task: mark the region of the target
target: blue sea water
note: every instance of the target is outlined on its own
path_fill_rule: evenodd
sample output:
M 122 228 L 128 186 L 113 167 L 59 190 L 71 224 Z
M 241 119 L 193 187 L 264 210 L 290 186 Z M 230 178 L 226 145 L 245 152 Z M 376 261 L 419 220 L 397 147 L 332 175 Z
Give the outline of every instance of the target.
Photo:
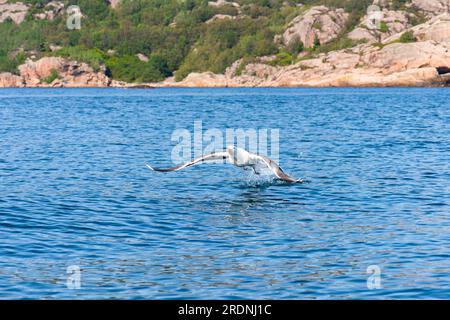
M 171 299 L 175 298 L 212 299 L 349 299 L 450 298 L 450 89 L 349 89 L 4 89 L 0 91 L 0 299 L 111 299 Z M 160 174 L 146 169 L 145 162 L 163 166 L 171 165 L 172 133 L 177 129 L 193 130 L 195 120 L 202 120 L 204 128 L 278 128 L 280 132 L 280 164 L 290 174 L 308 180 L 305 184 L 251 183 L 247 174 L 235 167 L 216 164 L 193 167 L 176 173 Z M 79 288 L 73 286 L 72 266 L 80 268 Z M 370 286 L 374 279 L 381 279 L 377 289 Z M 380 275 L 366 272 L 380 270 Z

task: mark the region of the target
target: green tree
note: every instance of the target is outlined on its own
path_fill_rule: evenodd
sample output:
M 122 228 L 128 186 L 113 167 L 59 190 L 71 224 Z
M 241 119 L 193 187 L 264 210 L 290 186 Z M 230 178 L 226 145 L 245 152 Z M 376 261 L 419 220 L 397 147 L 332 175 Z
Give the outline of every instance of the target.
M 294 38 L 294 39 L 290 41 L 286 48 L 287 51 L 293 55 L 297 55 L 304 50 L 304 43 L 297 37 Z
M 314 43 L 313 41 L 314 48 L 318 48 L 321 44 L 319 37 L 318 38 L 317 33 L 314 38 Z

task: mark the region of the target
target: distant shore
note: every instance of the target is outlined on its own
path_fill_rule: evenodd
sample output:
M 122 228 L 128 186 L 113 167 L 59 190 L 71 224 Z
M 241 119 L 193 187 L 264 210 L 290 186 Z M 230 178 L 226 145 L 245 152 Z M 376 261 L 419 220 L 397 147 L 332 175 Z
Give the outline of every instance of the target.
M 19 74 L 0 73 L 0 87 L 99 87 L 132 88 L 189 87 L 203 87 L 207 88 L 220 87 L 316 87 L 442 87 L 450 85 L 450 42 L 439 42 L 430 40 L 408 43 L 390 43 L 381 48 L 370 44 L 362 44 L 353 48 L 325 53 L 285 66 L 277 66 L 269 64 L 262 60 L 256 60 L 246 64 L 239 60 L 227 69 L 224 74 L 216 74 L 211 72 L 191 73 L 178 83 L 173 76 L 161 82 L 143 83 L 129 83 L 112 79 L 107 74 L 106 70 L 95 70 L 85 63 L 69 60 L 59 57 L 45 57 L 35 61 L 27 60 L 25 64 L 18 66 Z

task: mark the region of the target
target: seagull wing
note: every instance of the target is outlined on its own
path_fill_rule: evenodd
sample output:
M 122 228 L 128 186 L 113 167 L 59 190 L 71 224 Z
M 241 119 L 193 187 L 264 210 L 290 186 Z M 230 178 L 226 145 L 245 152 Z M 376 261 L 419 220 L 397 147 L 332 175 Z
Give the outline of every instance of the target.
M 286 174 L 276 162 L 265 156 L 257 155 L 257 159 L 264 163 L 274 174 L 277 177 L 282 180 L 286 182 L 292 183 L 296 183 L 303 182 L 303 180 L 301 179 L 297 179 L 293 178 Z
M 160 169 L 162 168 L 155 168 L 147 164 L 148 168 L 154 171 L 162 172 L 166 172 L 177 171 L 193 165 L 209 161 L 224 160 L 228 158 L 229 154 L 226 152 L 217 152 L 219 153 L 214 153 L 203 156 L 195 159 L 189 162 L 170 168 Z

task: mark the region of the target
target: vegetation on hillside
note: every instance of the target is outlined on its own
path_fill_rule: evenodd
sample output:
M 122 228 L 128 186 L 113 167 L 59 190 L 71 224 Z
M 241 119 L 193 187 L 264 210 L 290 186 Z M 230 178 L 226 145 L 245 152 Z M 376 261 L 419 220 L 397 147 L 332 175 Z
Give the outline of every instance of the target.
M 256 57 L 267 55 L 276 55 L 274 64 L 285 65 L 293 62 L 296 55 L 305 49 L 302 41 L 293 41 L 287 48 L 275 45 L 274 36 L 283 32 L 289 22 L 303 11 L 314 5 L 324 5 L 335 8 L 343 8 L 351 14 L 347 25 L 339 37 L 327 44 L 322 44 L 317 40 L 313 49 L 308 49 L 312 54 L 350 47 L 357 44 L 347 38 L 346 34 L 356 26 L 374 0 L 232 0 L 240 4 L 240 10 L 230 5 L 218 8 L 208 5 L 208 0 L 124 0 L 116 9 L 111 9 L 107 0 L 64 0 L 65 6 L 78 5 L 83 13 L 81 30 L 69 30 L 66 26 L 66 16 L 58 16 L 53 20 L 38 20 L 33 18 L 33 14 L 44 11 L 45 5 L 52 0 L 19 0 L 33 5 L 25 21 L 18 26 L 10 20 L 0 24 L 0 71 L 16 72 L 17 66 L 25 60 L 26 55 L 44 56 L 49 55 L 65 57 L 88 63 L 96 70 L 103 68 L 115 79 L 132 82 L 149 81 L 158 81 L 175 74 L 177 81 L 183 78 L 189 73 L 195 71 L 209 71 L 221 73 L 236 60 L 251 61 Z M 206 22 L 217 14 L 222 14 L 240 17 L 235 19 L 222 19 Z M 406 0 L 394 0 L 392 5 L 396 8 L 404 8 Z M 139 53 L 149 57 L 149 62 L 141 61 L 135 56 Z M 50 46 L 61 46 L 61 50 L 51 51 Z M 305 5 L 297 6 L 300 2 Z

